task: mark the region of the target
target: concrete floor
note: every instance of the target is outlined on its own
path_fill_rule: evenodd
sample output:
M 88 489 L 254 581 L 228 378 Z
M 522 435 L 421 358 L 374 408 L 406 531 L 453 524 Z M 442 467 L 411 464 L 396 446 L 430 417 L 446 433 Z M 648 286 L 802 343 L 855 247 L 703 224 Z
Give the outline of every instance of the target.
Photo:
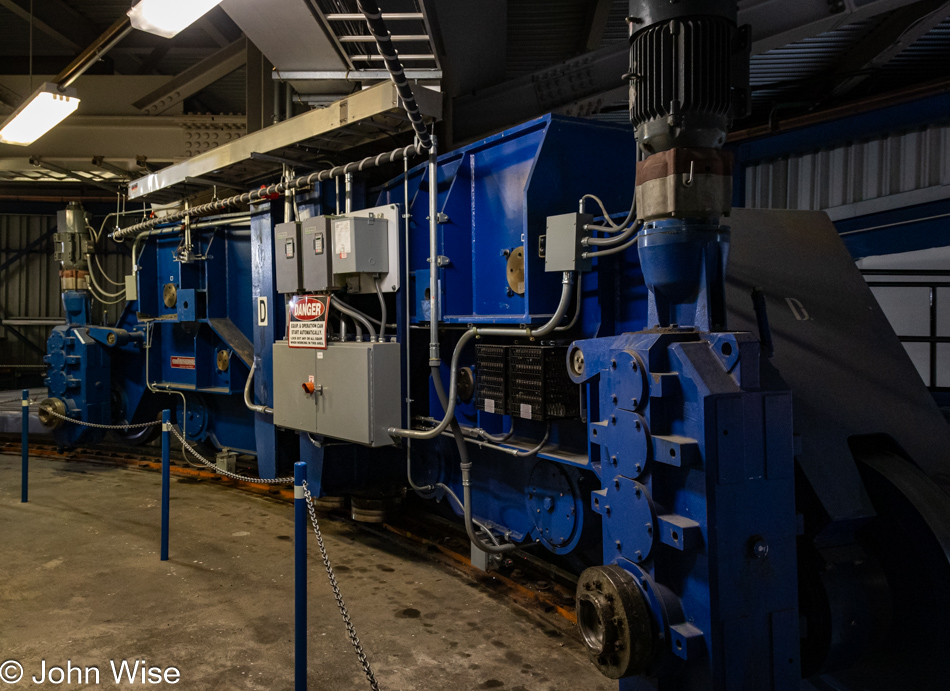
M 20 504 L 19 457 L 0 456 L 0 660 L 18 660 L 27 672 L 22 682 L 2 688 L 54 687 L 29 683 L 45 665 L 96 666 L 100 671 L 99 685 L 62 684 L 55 688 L 116 688 L 109 661 L 146 660 L 149 666 L 178 667 L 182 678 L 177 689 L 293 689 L 293 527 L 291 506 L 208 482 L 172 478 L 170 562 L 159 561 L 159 475 L 150 472 L 39 458 L 31 461 L 30 503 Z M 523 608 L 407 546 L 326 517 L 321 526 L 350 614 L 384 691 L 445 689 L 572 690 L 597 691 L 617 688 L 593 669 L 569 625 L 557 616 Z M 333 690 L 369 688 L 347 639 L 313 539 L 310 543 L 309 688 Z

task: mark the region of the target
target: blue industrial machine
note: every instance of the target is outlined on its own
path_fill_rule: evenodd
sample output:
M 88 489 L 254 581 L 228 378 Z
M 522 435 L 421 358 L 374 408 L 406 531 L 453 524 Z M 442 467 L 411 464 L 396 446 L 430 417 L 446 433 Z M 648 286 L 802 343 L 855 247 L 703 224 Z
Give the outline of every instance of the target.
M 96 443 L 103 430 L 68 424 L 68 419 L 104 425 L 149 421 L 175 396 L 178 424 L 188 440 L 256 456 L 260 476 L 274 478 L 304 459 L 315 496 L 351 495 L 355 515 L 376 520 L 382 507 L 408 489 L 451 508 L 462 519 L 472 543 L 473 562 L 490 569 L 512 549 L 532 549 L 577 574 L 577 624 L 594 664 L 623 689 L 705 690 L 944 688 L 948 664 L 939 616 L 950 609 L 949 431 L 824 214 L 732 210 L 732 158 L 723 148 L 730 123 L 748 104 L 748 28 L 737 28 L 735 2 L 631 0 L 631 116 L 636 130 L 550 115 L 436 157 L 393 179 L 342 213 L 329 213 L 335 189 L 322 177 L 301 186 L 293 202 L 259 194 L 238 213 L 150 222 L 114 235 L 134 239 L 135 270 L 126 287 L 127 307 L 115 327 L 92 325 L 88 282 L 95 254 L 82 210 L 73 204 L 61 214 L 58 240 L 68 325 L 55 328 L 48 341 L 48 395 L 40 414 L 64 446 Z

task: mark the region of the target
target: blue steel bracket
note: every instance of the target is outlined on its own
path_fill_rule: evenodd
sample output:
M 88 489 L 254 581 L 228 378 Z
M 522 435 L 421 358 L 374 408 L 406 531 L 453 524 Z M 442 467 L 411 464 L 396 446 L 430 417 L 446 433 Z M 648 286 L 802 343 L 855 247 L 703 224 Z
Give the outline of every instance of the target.
M 192 322 L 197 320 L 197 308 L 196 291 L 193 289 L 179 289 L 177 293 L 177 314 L 179 322 Z
M 651 673 L 663 688 L 688 688 L 692 691 L 722 689 L 724 679 L 743 680 L 737 688 L 790 691 L 800 686 L 794 474 L 790 392 L 783 388 L 761 389 L 759 342 L 748 333 L 705 333 L 677 328 L 577 341 L 568 350 L 567 363 L 573 382 L 587 385 L 595 414 L 588 426 L 592 460 L 599 460 L 601 488 L 591 493 L 591 510 L 602 517 L 604 565 L 617 564 L 631 573 L 654 617 L 656 647 L 663 651 Z
M 131 343 L 136 345 L 144 343 L 144 333 L 140 331 L 136 331 L 130 332 L 125 329 L 95 326 L 91 326 L 86 329 L 90 337 L 99 343 L 109 348 L 121 348 Z

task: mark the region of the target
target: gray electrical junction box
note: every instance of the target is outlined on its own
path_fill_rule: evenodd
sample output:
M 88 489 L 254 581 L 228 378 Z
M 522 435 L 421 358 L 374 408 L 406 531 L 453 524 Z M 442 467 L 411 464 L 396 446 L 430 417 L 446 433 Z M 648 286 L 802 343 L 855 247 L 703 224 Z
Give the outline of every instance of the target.
M 329 343 L 326 350 L 307 348 L 290 348 L 285 340 L 273 344 L 273 369 L 274 425 L 374 447 L 387 446 L 395 443 L 388 432 L 388 428 L 401 426 L 400 394 L 400 347 L 398 343 L 377 343 L 361 342 Z
M 586 249 L 580 244 L 585 235 L 584 226 L 592 222 L 594 218 L 589 214 L 570 213 L 557 216 L 551 216 L 547 218 L 544 255 L 545 261 L 545 271 L 550 272 L 580 271 L 585 272 L 592 270 L 592 260 L 581 258 Z
M 333 260 L 333 273 L 338 275 L 360 273 L 381 274 L 389 272 L 388 237 L 388 222 L 385 218 L 343 217 L 330 218 L 332 236 Z
M 274 231 L 274 256 L 278 293 L 295 293 L 301 291 L 303 287 L 302 279 L 301 242 L 300 224 L 296 222 L 276 224 Z
M 301 246 L 303 277 L 303 287 L 306 292 L 323 292 L 339 286 L 334 285 L 332 278 L 332 247 L 330 231 L 331 220 L 323 215 L 305 219 L 302 223 L 301 236 Z

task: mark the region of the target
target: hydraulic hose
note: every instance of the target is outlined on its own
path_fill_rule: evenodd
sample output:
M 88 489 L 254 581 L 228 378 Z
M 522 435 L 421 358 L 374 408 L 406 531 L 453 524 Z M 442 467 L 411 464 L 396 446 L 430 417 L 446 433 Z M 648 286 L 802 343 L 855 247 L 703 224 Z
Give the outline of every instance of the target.
M 433 146 L 433 141 L 426 129 L 416 102 L 412 88 L 405 75 L 402 65 L 392 41 L 381 12 L 375 0 L 357 0 L 357 7 L 365 18 L 368 27 L 375 40 L 378 51 L 384 60 L 388 71 L 403 104 L 404 109 L 410 121 L 422 147 L 429 149 Z
M 257 363 L 255 359 L 252 363 L 247 379 L 244 391 L 244 401 L 247 408 L 255 412 L 267 414 L 273 414 L 274 410 L 263 405 L 253 404 L 251 400 L 251 390 L 253 383 Z

